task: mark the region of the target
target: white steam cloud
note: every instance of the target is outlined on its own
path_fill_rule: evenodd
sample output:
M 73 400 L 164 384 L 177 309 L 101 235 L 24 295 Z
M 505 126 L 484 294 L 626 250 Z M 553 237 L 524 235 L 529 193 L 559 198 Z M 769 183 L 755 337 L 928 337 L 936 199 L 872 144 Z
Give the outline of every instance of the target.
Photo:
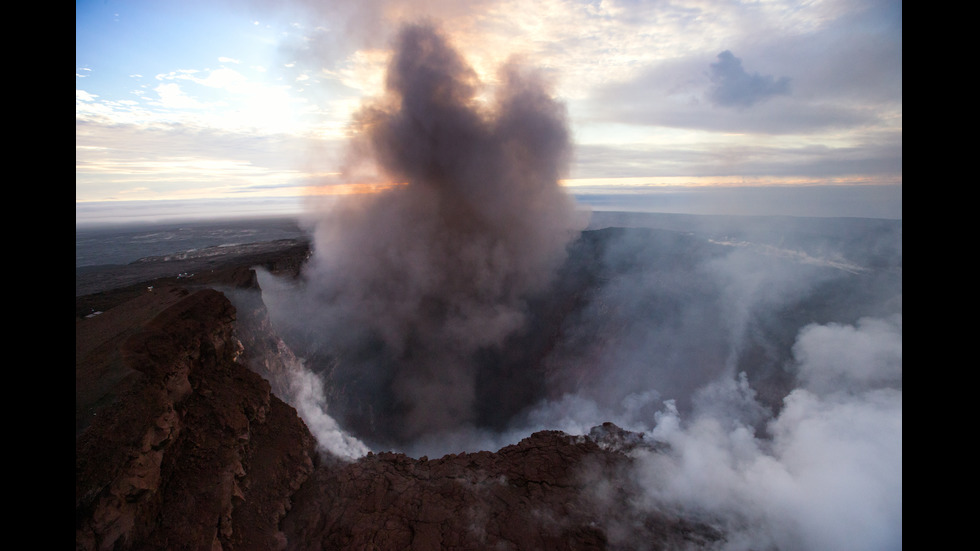
M 800 375 L 818 384 L 815 392 L 807 383 L 785 397 L 782 411 L 767 423 L 765 436 L 755 436 L 751 419 L 747 422 L 730 409 L 727 416 L 696 411 L 685 420 L 671 404 L 658 414 L 651 437 L 670 444 L 669 453 L 638 451 L 634 476 L 644 491 L 637 508 L 675 509 L 719 526 L 727 534 L 723 549 L 840 549 L 889 550 L 902 548 L 902 451 L 901 320 L 862 320 L 858 326 L 811 325 L 802 331 L 795 347 Z M 745 384 L 726 384 L 729 403 L 754 402 L 754 396 Z M 830 387 L 828 380 L 857 383 Z M 813 373 L 826 373 L 833 377 L 812 379 Z M 809 354 L 816 346 L 822 351 L 817 359 Z M 872 371 L 881 377 L 867 377 Z
M 901 389 L 902 373 L 902 336 L 901 314 L 885 319 L 866 318 L 859 320 L 856 326 L 838 324 L 820 325 L 809 325 L 802 330 L 794 348 L 794 354 L 799 363 L 799 378 L 807 390 L 823 395 L 843 389 L 856 389 L 888 385 Z
M 367 454 L 370 450 L 365 444 L 342 429 L 328 413 L 328 406 L 323 387 L 323 380 L 301 364 L 293 367 L 288 375 L 290 386 L 285 397 L 297 408 L 297 412 L 316 439 L 320 449 L 343 459 L 354 460 Z

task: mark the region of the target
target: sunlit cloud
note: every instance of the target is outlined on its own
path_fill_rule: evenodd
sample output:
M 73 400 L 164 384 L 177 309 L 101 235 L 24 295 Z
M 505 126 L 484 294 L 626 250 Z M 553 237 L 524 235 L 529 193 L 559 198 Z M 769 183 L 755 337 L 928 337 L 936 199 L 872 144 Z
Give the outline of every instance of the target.
M 177 83 L 165 83 L 159 85 L 154 89 L 159 96 L 159 101 L 155 104 L 166 109 L 201 109 L 205 105 L 187 95 Z

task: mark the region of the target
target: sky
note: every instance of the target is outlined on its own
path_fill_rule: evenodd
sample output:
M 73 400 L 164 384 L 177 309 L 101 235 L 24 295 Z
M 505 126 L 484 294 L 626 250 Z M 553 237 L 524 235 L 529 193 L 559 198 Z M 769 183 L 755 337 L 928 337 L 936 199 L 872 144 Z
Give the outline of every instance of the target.
M 488 101 L 500 80 L 499 68 L 514 56 L 540 71 L 565 109 L 574 148 L 563 186 L 582 204 L 594 209 L 758 215 L 902 217 L 902 2 L 873 0 L 753 1 L 542 0 L 402 1 L 198 1 L 76 0 L 76 221 L 197 212 L 203 217 L 242 212 L 284 213 L 302 210 L 312 199 L 383 190 L 393 182 L 351 174 L 346 165 L 353 116 L 367 99 L 382 95 L 392 42 L 401 24 L 426 19 L 438 26 L 472 67 L 480 83 L 478 101 Z

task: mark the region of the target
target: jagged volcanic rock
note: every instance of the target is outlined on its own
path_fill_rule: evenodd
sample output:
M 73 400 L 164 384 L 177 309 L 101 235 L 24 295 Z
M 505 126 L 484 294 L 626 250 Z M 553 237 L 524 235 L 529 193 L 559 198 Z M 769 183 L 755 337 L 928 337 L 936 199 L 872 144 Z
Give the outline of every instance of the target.
M 235 309 L 219 291 L 175 288 L 141 297 L 133 308 L 114 309 L 78 324 L 76 335 L 76 435 L 76 547 L 80 549 L 126 549 L 281 548 L 283 539 L 277 525 L 289 507 L 289 497 L 313 469 L 316 442 L 291 407 L 270 393 L 270 384 L 235 360 L 242 348 L 234 335 Z M 92 416 L 88 424 L 77 421 L 82 416 Z M 125 328 L 114 333 L 107 327 Z M 96 381 L 85 376 L 102 375 Z
M 541 431 L 496 452 L 459 453 L 432 460 L 425 457 L 415 459 L 396 453 L 372 454 L 352 464 L 322 464 L 294 497 L 294 507 L 282 523 L 291 549 L 601 549 L 630 548 L 606 532 L 611 525 L 627 523 L 631 526 L 630 542 L 643 541 L 647 549 L 673 549 L 720 540 L 721 535 L 708 526 L 652 513 L 636 518 L 626 505 L 632 491 L 619 474 L 631 460 L 623 453 L 600 447 L 592 438 L 571 436 L 558 431 Z M 597 496 L 594 485 L 617 480 L 611 496 Z M 610 497 L 616 502 L 610 510 Z

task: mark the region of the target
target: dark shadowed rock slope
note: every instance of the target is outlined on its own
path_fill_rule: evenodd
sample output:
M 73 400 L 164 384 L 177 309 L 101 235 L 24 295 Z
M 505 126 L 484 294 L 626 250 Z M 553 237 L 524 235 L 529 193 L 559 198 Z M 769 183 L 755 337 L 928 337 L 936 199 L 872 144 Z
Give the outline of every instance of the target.
M 277 526 L 289 507 L 290 496 L 312 473 L 316 443 L 293 409 L 270 393 L 269 383 L 236 361 L 242 347 L 234 335 L 235 309 L 217 290 L 171 288 L 140 301 L 140 306 L 124 313 L 112 311 L 77 324 L 76 339 L 76 440 L 76 549 L 150 549 L 281 548 L 283 538 Z M 117 314 L 126 316 L 133 325 L 115 335 L 85 326 L 120 324 Z M 90 334 L 110 336 L 96 345 Z
M 552 431 L 539 432 L 496 452 L 463 453 L 432 459 L 378 452 L 349 463 L 318 454 L 315 440 L 294 409 L 274 395 L 269 382 L 248 365 L 249 358 L 269 358 L 261 346 L 275 347 L 274 339 L 255 334 L 263 325 L 261 307 L 239 312 L 221 289 L 254 287 L 256 278 L 247 265 L 224 266 L 206 282 L 158 280 L 151 291 L 146 284 L 106 291 L 80 302 L 100 305 L 99 316 L 76 316 L 76 550 L 163 549 L 603 549 L 632 548 L 622 537 L 640 538 L 646 549 L 673 549 L 690 544 L 701 548 L 722 537 L 709 526 L 666 515 L 629 513 L 630 485 L 615 482 L 630 460 L 623 446 L 642 443 L 642 437 L 605 424 L 589 436 L 575 437 Z M 279 266 L 294 266 L 289 259 L 281 257 Z M 260 372 L 275 372 L 267 362 Z

